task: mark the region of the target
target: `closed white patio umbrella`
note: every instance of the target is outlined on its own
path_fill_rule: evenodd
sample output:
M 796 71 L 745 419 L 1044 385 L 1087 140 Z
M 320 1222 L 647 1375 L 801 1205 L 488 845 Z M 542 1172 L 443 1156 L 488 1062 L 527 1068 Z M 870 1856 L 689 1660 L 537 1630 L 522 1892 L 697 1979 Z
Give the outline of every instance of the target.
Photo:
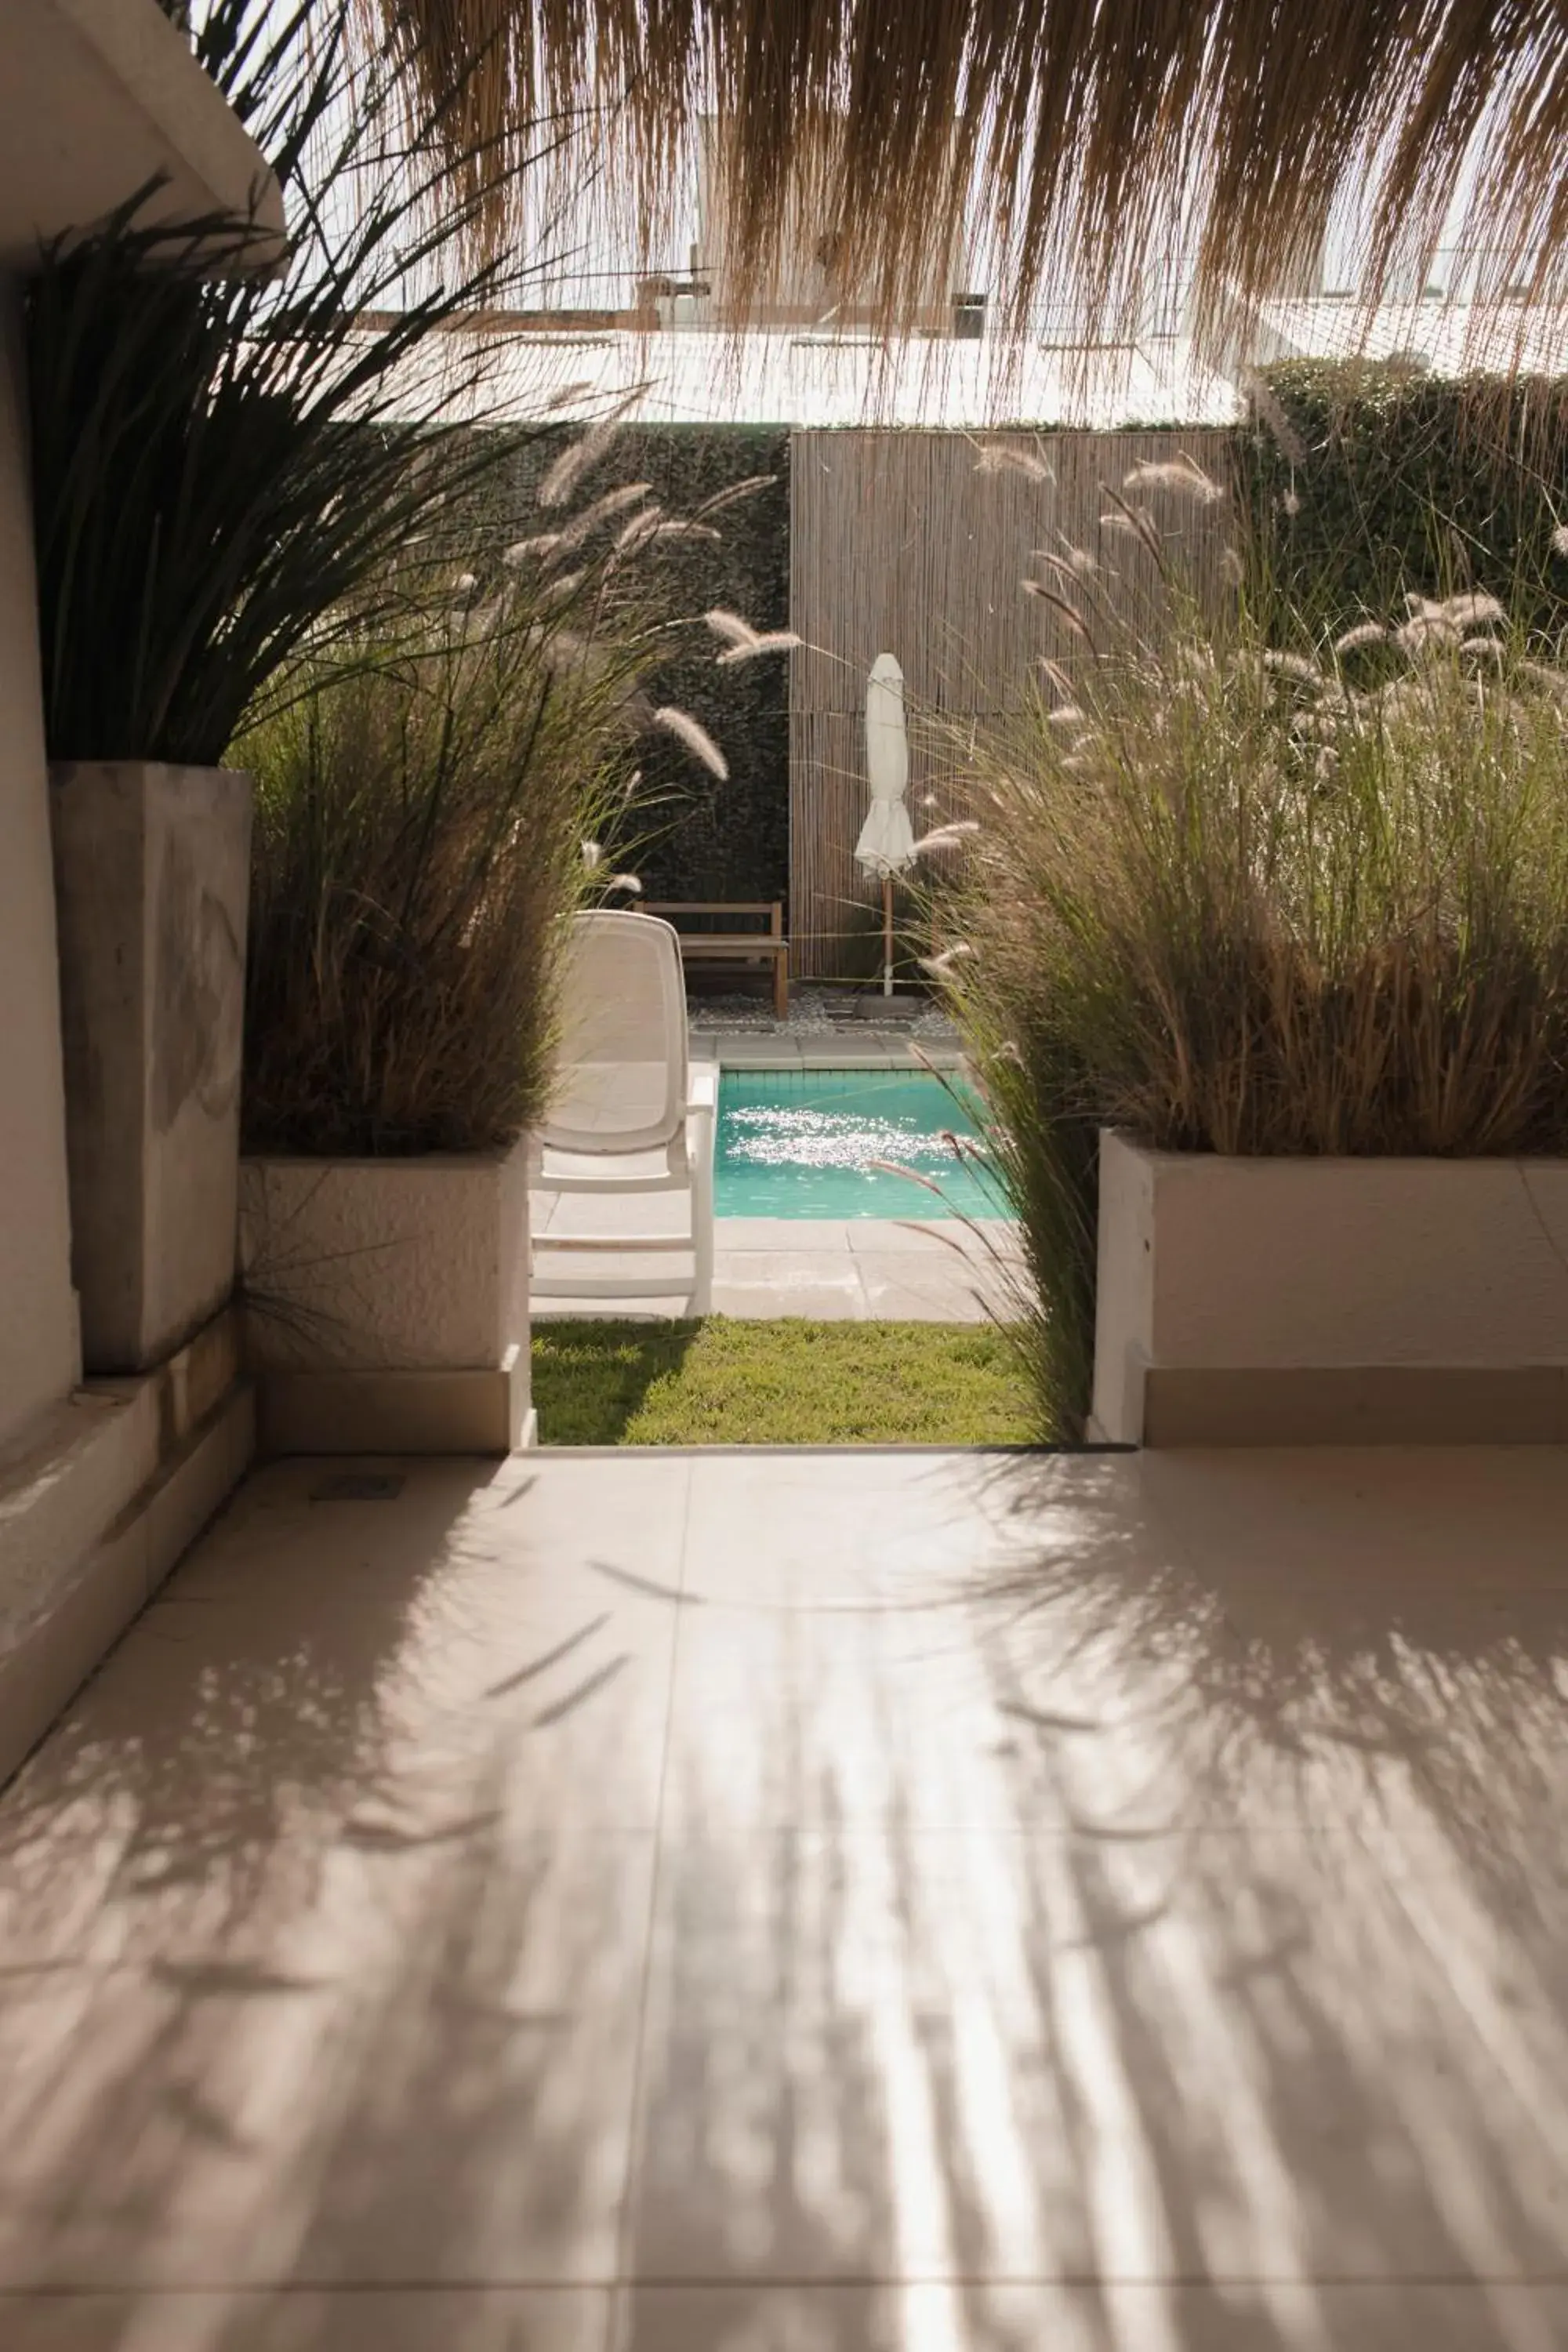
M 855 853 L 860 866 L 882 882 L 884 929 L 883 996 L 893 993 L 893 880 L 914 864 L 914 835 L 905 803 L 909 767 L 903 673 L 895 656 L 880 652 L 872 663 L 867 692 L 867 770 L 872 801 Z

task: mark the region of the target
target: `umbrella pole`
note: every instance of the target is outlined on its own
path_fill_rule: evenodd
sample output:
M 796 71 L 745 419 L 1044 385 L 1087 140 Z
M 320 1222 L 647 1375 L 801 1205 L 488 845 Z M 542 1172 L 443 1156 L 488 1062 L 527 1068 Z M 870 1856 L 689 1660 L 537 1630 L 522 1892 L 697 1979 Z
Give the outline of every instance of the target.
M 885 876 L 883 882 L 884 950 L 883 993 L 885 998 L 890 998 L 893 992 L 893 883 L 890 876 Z

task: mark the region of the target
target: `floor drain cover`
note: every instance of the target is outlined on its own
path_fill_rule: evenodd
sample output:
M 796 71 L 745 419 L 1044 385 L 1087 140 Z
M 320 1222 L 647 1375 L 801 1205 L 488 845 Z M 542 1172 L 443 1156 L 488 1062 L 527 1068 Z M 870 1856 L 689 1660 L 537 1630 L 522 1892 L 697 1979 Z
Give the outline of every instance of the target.
M 384 1502 L 394 1500 L 401 1494 L 405 1482 L 404 1476 L 396 1474 L 342 1473 L 326 1477 L 311 1492 L 310 1499 L 312 1503 L 342 1502 Z

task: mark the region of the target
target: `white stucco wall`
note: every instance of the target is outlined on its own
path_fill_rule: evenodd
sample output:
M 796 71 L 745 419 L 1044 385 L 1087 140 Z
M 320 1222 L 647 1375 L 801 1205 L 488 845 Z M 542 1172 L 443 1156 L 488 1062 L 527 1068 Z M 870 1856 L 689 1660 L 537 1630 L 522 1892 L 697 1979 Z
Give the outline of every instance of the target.
M 37 1412 L 68 1391 L 77 1376 L 76 1314 L 69 1276 L 69 1233 L 55 908 L 26 467 L 18 287 L 0 274 L 0 1446 L 4 1446 Z
M 247 1160 L 240 1171 L 240 1254 L 248 1296 L 248 1352 L 262 1370 L 356 1368 L 473 1370 L 497 1367 L 529 1339 L 529 1172 L 526 1143 L 505 1152 L 376 1160 Z
M 1142 1430 L 1142 1371 L 1340 1372 L 1369 1369 L 1503 1370 L 1568 1368 L 1568 1160 L 1251 1159 L 1154 1153 L 1111 1133 L 1101 1137 L 1094 1422 L 1108 1435 L 1136 1438 Z

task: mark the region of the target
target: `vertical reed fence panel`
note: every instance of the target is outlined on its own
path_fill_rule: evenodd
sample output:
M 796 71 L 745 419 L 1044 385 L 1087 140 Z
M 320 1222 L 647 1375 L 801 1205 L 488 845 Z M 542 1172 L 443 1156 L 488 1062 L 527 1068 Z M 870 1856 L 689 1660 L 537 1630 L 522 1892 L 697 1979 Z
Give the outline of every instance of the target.
M 1132 432 L 985 433 L 853 428 L 796 431 L 791 440 L 791 625 L 805 642 L 790 661 L 791 961 L 797 978 L 868 976 L 876 965 L 880 890 L 856 866 L 853 851 L 865 812 L 864 701 L 868 667 L 878 652 L 892 652 L 904 669 L 911 740 L 910 799 L 916 833 L 965 813 L 963 739 L 973 729 L 1021 709 L 1045 656 L 1073 673 L 1086 652 L 1060 614 L 1021 587 L 1026 575 L 1044 578 L 1035 552 L 1088 549 L 1100 566 L 1096 591 L 1146 633 L 1155 633 L 1168 612 L 1157 566 L 1136 540 L 1102 525 L 1105 485 L 1118 489 L 1131 467 L 1186 454 L 1224 480 L 1227 435 L 1203 428 Z M 1203 604 L 1218 599 L 1228 504 L 1206 507 L 1157 493 L 1152 503 L 1181 561 L 1172 570 Z

